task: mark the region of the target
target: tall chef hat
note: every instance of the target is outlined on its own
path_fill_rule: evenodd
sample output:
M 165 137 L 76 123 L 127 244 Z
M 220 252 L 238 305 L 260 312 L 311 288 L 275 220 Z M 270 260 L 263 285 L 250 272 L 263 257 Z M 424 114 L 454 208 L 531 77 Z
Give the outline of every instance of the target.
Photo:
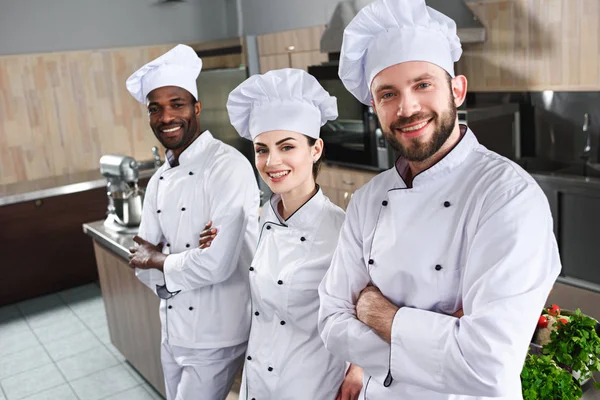
M 176 86 L 184 89 L 191 93 L 197 101 L 198 99 L 196 80 L 199 75 L 202 68 L 202 61 L 191 47 L 180 44 L 161 56 L 143 66 L 129 77 L 126 82 L 126 86 L 128 90 L 136 100 L 143 104 L 146 104 L 148 94 L 155 89 L 166 86 Z
M 362 9 L 345 28 L 339 64 L 339 75 L 346 88 L 361 102 L 368 105 L 371 100 L 371 84 L 378 73 L 391 66 L 408 61 L 425 61 L 437 65 L 454 77 L 454 62 L 458 61 L 462 53 L 461 43 L 457 35 L 455 22 L 445 15 L 427 6 L 424 0 L 377 0 Z
M 329 120 L 335 120 L 338 115 L 336 98 L 328 94 L 313 76 L 301 69 L 289 69 L 273 70 L 261 75 L 254 75 L 247 79 L 230 93 L 227 104 L 227 109 L 231 123 L 242 137 L 252 140 L 261 133 L 274 130 L 287 130 L 303 134 L 316 139 L 320 133 L 320 128 Z

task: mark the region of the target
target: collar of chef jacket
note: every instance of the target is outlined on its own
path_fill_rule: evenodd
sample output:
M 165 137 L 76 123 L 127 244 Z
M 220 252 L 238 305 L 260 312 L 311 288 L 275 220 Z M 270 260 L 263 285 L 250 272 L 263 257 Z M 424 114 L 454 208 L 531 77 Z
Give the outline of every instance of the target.
M 289 217 L 285 220 L 283 220 L 277 211 L 277 205 L 282 197 L 278 194 L 271 195 L 270 206 L 265 214 L 264 223 L 273 223 L 293 228 L 305 228 L 312 227 L 318 224 L 320 217 L 320 211 L 324 205 L 326 199 L 319 186 L 317 192 L 305 203 Z
M 192 163 L 198 161 L 196 157 L 204 150 L 213 137 L 210 131 L 206 130 L 197 138 L 180 154 L 179 159 L 179 165 L 183 165 Z M 171 169 L 171 165 L 173 158 L 172 151 L 167 149 L 166 156 L 166 163 Z
M 438 180 L 446 177 L 462 164 L 472 152 L 479 144 L 478 140 L 470 129 L 464 125 L 460 125 L 462 137 L 452 150 L 434 165 L 416 175 L 413 179 L 413 187 L 424 186 Z M 407 163 L 404 158 L 400 157 L 396 162 L 395 166 L 398 178 L 402 186 L 406 186 L 404 179 Z

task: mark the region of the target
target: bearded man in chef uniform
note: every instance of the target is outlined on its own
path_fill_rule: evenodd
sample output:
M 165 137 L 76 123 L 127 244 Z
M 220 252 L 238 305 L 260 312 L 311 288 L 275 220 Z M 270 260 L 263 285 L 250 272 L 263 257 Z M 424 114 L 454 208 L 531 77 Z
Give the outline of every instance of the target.
M 151 178 L 146 189 L 141 225 L 135 240 L 139 246 L 131 249 L 130 264 L 135 267 L 138 278 L 161 298 L 160 313 L 162 328 L 161 356 L 168 400 L 208 399 L 212 400 L 225 399 L 242 364 L 250 327 L 250 297 L 247 271 L 251 263 L 257 240 L 258 224 L 259 194 L 256 178 L 248 160 L 234 148 L 214 138 L 210 131 L 201 131 L 198 119 L 201 109 L 197 91 L 196 80 L 203 64 L 191 47 L 178 45 L 167 53 L 143 66 L 128 79 L 126 85 L 133 97 L 147 107 L 150 125 L 156 137 L 167 150 L 166 161 Z M 197 249 L 199 234 L 210 218 L 221 232 L 208 249 Z
M 423 0 L 379 0 L 362 9 L 345 30 L 338 72 L 346 88 L 362 103 L 373 106 L 389 143 L 400 155 L 394 167 L 375 177 L 352 196 L 332 265 L 320 286 L 319 330 L 327 348 L 338 357 L 364 368 L 363 394 L 368 400 L 409 399 L 427 400 L 522 399 L 520 373 L 541 311 L 561 268 L 548 201 L 532 177 L 514 163 L 480 145 L 472 131 L 457 121 L 457 107 L 463 103 L 467 89 L 467 78 L 455 75 L 453 65 L 462 53 L 454 21 L 427 6 Z

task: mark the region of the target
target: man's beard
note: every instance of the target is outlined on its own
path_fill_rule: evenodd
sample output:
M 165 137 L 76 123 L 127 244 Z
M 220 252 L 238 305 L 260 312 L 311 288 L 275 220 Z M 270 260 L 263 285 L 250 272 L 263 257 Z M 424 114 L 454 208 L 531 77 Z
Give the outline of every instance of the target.
M 457 114 L 457 109 L 454 103 L 453 99 L 451 99 L 448 106 L 448 110 L 444 112 L 440 115 L 434 112 L 430 113 L 421 113 L 415 114 L 409 117 L 400 117 L 393 122 L 387 130 L 384 130 L 384 134 L 391 147 L 402 157 L 409 161 L 420 162 L 427 160 L 439 150 L 449 138 L 455 126 Z M 420 137 L 410 139 L 410 145 L 406 146 L 400 143 L 395 133 L 397 129 L 415 122 L 431 120 L 431 124 L 434 124 L 435 129 L 430 140 L 426 142 L 421 141 Z
M 162 146 L 169 150 L 176 150 L 188 146 L 190 141 L 195 135 L 198 129 L 198 121 L 194 118 L 186 121 L 183 120 L 168 124 L 169 125 L 161 125 L 153 129 L 156 138 L 158 139 Z M 183 131 L 183 135 L 179 141 L 175 143 L 163 140 L 162 136 L 160 134 L 162 130 L 174 125 L 180 125 Z

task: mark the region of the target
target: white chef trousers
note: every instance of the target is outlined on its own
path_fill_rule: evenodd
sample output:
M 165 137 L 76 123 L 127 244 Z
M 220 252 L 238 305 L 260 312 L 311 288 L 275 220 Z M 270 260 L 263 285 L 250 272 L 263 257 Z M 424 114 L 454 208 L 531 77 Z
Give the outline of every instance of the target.
M 195 349 L 172 346 L 163 340 L 161 346 L 161 356 L 166 390 L 167 400 L 225 400 L 231 389 L 235 377 L 241 368 L 247 346 L 247 342 L 236 346 L 213 349 Z

